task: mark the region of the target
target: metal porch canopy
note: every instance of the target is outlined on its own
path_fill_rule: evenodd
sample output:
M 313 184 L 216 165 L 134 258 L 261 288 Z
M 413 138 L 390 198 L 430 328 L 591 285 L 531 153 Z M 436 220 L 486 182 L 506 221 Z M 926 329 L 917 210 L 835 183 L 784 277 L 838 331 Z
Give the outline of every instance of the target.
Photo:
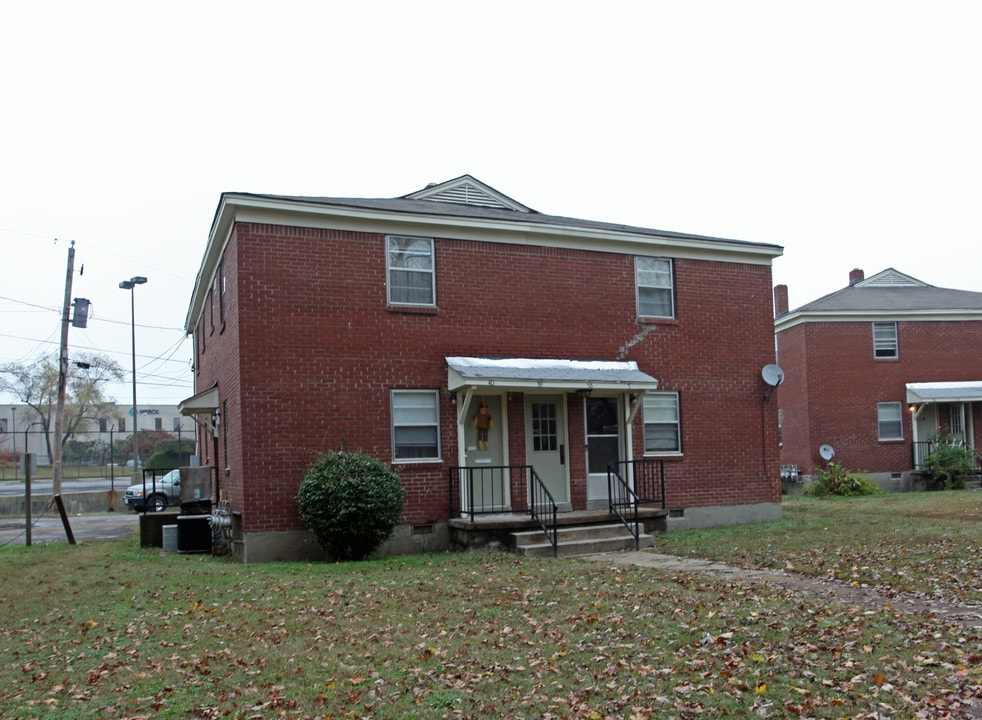
M 217 384 L 182 401 L 178 405 L 178 410 L 181 415 L 191 416 L 193 420 L 217 437 L 217 425 L 215 421 L 218 413 L 219 405 L 219 391 Z M 198 415 L 206 415 L 204 419 L 199 418 Z
M 448 375 L 448 390 L 454 391 L 464 388 L 494 388 L 500 390 L 551 390 L 571 392 L 578 390 L 625 393 L 658 390 L 658 380 L 639 370 L 636 361 L 598 361 L 561 359 L 447 357 Z
M 906 383 L 906 399 L 909 404 L 982 402 L 982 380 L 978 381 L 965 381 L 910 383 Z

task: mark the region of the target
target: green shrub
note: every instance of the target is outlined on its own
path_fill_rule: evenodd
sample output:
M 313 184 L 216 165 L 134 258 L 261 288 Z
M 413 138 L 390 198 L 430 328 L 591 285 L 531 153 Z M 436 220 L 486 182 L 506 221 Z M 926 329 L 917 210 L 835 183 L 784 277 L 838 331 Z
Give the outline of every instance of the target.
M 816 497 L 821 497 L 830 495 L 843 496 L 858 496 L 879 494 L 883 492 L 877 485 L 863 475 L 851 473 L 844 469 L 842 465 L 833 461 L 828 463 L 827 467 L 818 473 L 815 479 L 805 490 L 805 494 Z
M 396 471 L 390 466 L 371 456 L 361 452 L 334 451 L 320 456 L 307 470 L 299 488 L 297 498 L 301 519 L 314 534 L 325 551 L 335 560 L 358 560 L 367 557 L 390 536 L 401 519 L 405 494 Z
M 939 436 L 934 439 L 937 444 L 924 462 L 925 468 L 931 473 L 936 487 L 943 489 L 964 489 L 966 485 L 966 480 L 976 461 L 975 451 L 957 439 L 949 435 Z

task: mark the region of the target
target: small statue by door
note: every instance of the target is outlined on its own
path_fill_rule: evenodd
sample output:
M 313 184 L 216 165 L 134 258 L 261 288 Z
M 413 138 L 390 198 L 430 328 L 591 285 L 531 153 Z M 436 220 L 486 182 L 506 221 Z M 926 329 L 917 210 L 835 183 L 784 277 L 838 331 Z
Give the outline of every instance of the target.
M 486 403 L 481 401 L 478 412 L 474 419 L 474 425 L 477 430 L 477 438 L 478 450 L 483 450 L 485 451 L 489 449 L 489 432 L 493 425 L 493 421 Z

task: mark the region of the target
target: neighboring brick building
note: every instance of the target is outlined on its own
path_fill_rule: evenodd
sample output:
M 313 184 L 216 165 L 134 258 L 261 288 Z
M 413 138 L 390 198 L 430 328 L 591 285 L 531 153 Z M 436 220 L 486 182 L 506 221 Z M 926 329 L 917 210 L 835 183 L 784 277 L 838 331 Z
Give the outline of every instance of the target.
M 446 548 L 448 520 L 475 500 L 485 508 L 519 511 L 527 505 L 525 485 L 498 473 L 478 489 L 460 488 L 455 469 L 533 465 L 564 511 L 606 506 L 606 461 L 664 458 L 670 526 L 707 525 L 780 517 L 776 404 L 762 402 L 761 367 L 774 361 L 770 262 L 782 252 L 778 246 L 711 238 L 545 215 L 530 209 L 467 175 L 396 199 L 316 198 L 227 193 L 221 196 L 189 309 L 186 330 L 195 336 L 196 395 L 182 403 L 182 412 L 200 419 L 202 462 L 218 466 L 220 489 L 230 500 L 242 541 L 236 551 L 247 561 L 316 556 L 299 519 L 294 496 L 305 469 L 319 452 L 340 448 L 366 450 L 396 465 L 408 495 L 404 523 L 387 549 L 397 551 Z M 473 423 L 483 404 L 493 420 L 485 437 Z
M 871 473 L 883 487 L 910 488 L 911 471 L 919 465 L 932 437 L 941 429 L 963 437 L 970 446 L 980 447 L 982 428 L 982 293 L 933 287 L 891 268 L 866 279 L 861 269 L 852 270 L 847 287 L 788 312 L 787 286 L 775 288 L 776 329 L 778 360 L 787 377 L 776 394 L 780 409 L 782 433 L 781 466 L 795 465 L 807 476 L 826 465 L 818 449 L 827 444 L 835 451 L 833 459 L 849 470 Z

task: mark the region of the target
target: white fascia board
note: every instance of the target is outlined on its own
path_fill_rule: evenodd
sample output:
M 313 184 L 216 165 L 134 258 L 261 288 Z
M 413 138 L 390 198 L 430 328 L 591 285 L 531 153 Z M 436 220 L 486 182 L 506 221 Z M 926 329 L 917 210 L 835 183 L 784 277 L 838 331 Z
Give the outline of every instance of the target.
M 890 311 L 836 311 L 814 312 L 792 312 L 775 319 L 775 332 L 780 332 L 802 324 L 811 323 L 879 322 L 916 321 L 982 321 L 982 312 L 978 311 L 953 309 L 949 310 L 939 310 L 933 309 L 921 311 L 904 310 Z
M 770 265 L 773 259 L 783 254 L 783 249 L 774 245 L 725 240 L 654 235 L 569 226 L 433 215 L 431 216 L 230 193 L 222 196 L 213 221 L 201 267 L 197 276 L 184 330 L 192 334 L 203 307 L 208 288 L 212 285 L 217 267 L 235 222 L 269 223 L 287 226 L 434 237 L 451 237 L 455 239 L 629 254 L 763 265 Z
M 772 259 L 783 255 L 783 249 L 774 245 L 734 241 L 722 239 L 676 237 L 668 235 L 654 235 L 568 226 L 435 215 L 429 216 L 344 206 L 260 198 L 244 197 L 237 205 L 236 220 L 247 222 L 263 222 L 294 226 L 442 237 L 469 240 L 544 246 L 634 254 L 743 262 L 748 264 L 769 265 Z

